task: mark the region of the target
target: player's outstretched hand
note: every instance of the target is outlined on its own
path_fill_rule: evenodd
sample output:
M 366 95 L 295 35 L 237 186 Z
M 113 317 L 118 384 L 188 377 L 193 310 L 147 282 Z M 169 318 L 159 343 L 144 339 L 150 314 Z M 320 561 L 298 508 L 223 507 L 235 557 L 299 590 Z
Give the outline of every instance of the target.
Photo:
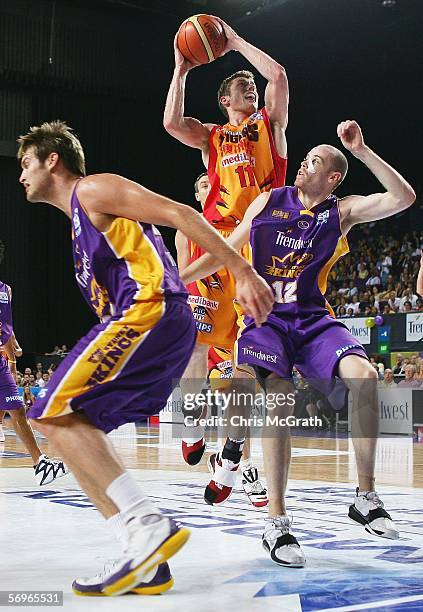
M 175 67 L 183 74 L 187 73 L 192 69 L 200 65 L 193 63 L 186 59 L 179 49 L 177 42 L 178 32 L 177 32 L 174 38 L 174 47 L 175 63 Z
M 246 315 L 253 317 L 258 328 L 266 320 L 272 309 L 274 301 L 274 296 L 272 291 L 265 281 L 251 268 L 236 278 L 236 293 L 237 299 Z
M 362 132 L 360 127 L 356 121 L 352 120 L 347 120 L 340 123 L 337 128 L 337 133 L 344 147 L 348 150 L 353 154 L 359 153 L 363 149 L 364 145 L 364 140 Z

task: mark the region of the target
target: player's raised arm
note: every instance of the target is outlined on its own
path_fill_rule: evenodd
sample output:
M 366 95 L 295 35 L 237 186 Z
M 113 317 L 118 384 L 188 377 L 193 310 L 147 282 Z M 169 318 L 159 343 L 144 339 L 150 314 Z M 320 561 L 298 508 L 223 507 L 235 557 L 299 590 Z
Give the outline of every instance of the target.
M 416 289 L 417 293 L 420 297 L 423 297 L 423 254 L 422 252 L 420 263 L 420 267 L 417 280 L 417 285 Z
M 186 205 L 175 202 L 151 191 L 134 182 L 119 176 L 110 174 L 89 176 L 81 180 L 77 188 L 77 196 L 86 209 L 89 215 L 109 215 L 129 218 L 138 221 L 171 227 L 181 231 L 189 239 L 206 251 L 216 253 L 220 266 L 226 266 L 233 274 L 237 283 L 237 297 L 245 312 L 253 317 L 259 326 L 266 319 L 272 307 L 274 299 L 271 291 L 265 281 L 259 277 L 251 267 L 218 233 L 198 212 Z
M 206 152 L 208 148 L 208 143 L 209 135 L 212 125 L 203 123 L 197 119 L 184 116 L 184 104 L 186 77 L 188 73 L 195 65 L 186 60 L 180 51 L 177 45 L 177 36 L 175 36 L 174 43 L 175 67 L 166 102 L 163 120 L 163 124 L 167 132 L 185 145 L 200 149 Z
M 338 124 L 337 133 L 344 147 L 348 150 L 358 159 L 363 162 L 379 181 L 386 190 L 386 193 L 377 193 L 366 196 L 349 196 L 340 200 L 340 207 L 343 232 L 348 232 L 351 227 L 358 223 L 374 221 L 394 215 L 412 205 L 416 197 L 414 190 L 406 180 L 393 168 L 366 145 L 360 127 L 356 121 L 348 120 Z
M 218 18 L 224 28 L 227 41 L 225 52 L 232 50 L 239 51 L 268 82 L 265 91 L 265 104 L 268 115 L 272 125 L 276 143 L 279 154 L 284 158 L 287 154 L 287 147 L 285 137 L 285 132 L 288 122 L 288 113 L 289 95 L 288 80 L 284 67 L 266 53 L 253 45 L 240 36 L 226 23 L 222 20 Z
M 253 219 L 262 211 L 266 204 L 270 195 L 268 191 L 257 197 L 250 206 L 245 214 L 244 219 L 226 240 L 228 244 L 238 251 L 249 241 L 251 226 Z M 199 279 L 209 276 L 217 271 L 221 266 L 219 259 L 211 253 L 206 253 L 184 268 L 180 269 L 180 275 L 183 282 L 187 284 Z
M 175 245 L 177 253 L 177 263 L 180 274 L 182 270 L 186 269 L 189 264 L 190 254 L 189 255 L 188 241 L 186 237 L 182 232 L 178 230 L 175 236 Z

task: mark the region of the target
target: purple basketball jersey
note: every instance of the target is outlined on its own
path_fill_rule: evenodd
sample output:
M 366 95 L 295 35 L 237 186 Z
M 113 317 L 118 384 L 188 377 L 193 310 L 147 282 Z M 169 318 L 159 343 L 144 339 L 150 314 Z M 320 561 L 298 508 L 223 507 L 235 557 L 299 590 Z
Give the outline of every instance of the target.
M 323 296 L 326 290 L 328 273 L 338 259 L 349 251 L 347 240 L 341 231 L 337 198 L 332 195 L 311 210 L 306 210 L 298 197 L 297 187 L 281 187 L 273 190 L 263 211 L 253 219 L 250 238 L 253 256 L 253 266 L 272 288 L 276 297 L 273 312 L 291 316 L 314 313 L 334 314 Z
M 6 284 L 0 281 L 0 344 L 3 345 L 8 341 L 13 331 L 12 317 L 11 300 L 11 294 L 10 287 Z
M 185 287 L 179 277 L 176 265 L 164 244 L 161 235 L 154 225 L 138 222 L 122 217 L 115 218 L 107 232 L 101 232 L 92 224 L 78 199 L 75 188 L 72 195 L 71 207 L 73 254 L 76 280 L 84 297 L 97 316 L 102 320 L 106 320 L 112 316 L 121 314 L 136 303 L 163 301 L 169 297 L 188 297 Z

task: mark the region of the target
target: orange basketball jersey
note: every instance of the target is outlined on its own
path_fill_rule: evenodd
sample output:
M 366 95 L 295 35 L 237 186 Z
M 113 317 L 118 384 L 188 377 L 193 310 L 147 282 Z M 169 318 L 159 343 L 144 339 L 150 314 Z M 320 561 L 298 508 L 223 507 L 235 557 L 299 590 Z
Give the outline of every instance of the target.
M 266 108 L 264 107 L 246 119 L 237 127 L 228 123 L 222 126 L 216 126 L 210 131 L 208 174 L 211 185 L 211 189 L 204 208 L 204 217 L 217 228 L 229 230 L 233 229 L 243 218 L 248 207 L 260 193 L 285 184 L 286 170 L 286 160 L 279 155 L 276 149 Z

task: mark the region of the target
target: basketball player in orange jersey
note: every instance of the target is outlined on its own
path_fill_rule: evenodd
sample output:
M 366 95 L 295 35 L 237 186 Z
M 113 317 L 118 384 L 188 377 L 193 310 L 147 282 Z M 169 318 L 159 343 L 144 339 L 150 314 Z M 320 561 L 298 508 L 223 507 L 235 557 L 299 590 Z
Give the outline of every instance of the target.
M 175 69 L 167 98 L 164 116 L 164 127 L 173 136 L 184 144 L 199 149 L 208 172 L 211 188 L 204 207 L 204 216 L 226 239 L 242 219 L 251 202 L 262 192 L 285 185 L 287 147 L 285 135 L 288 115 L 288 83 L 284 68 L 265 53 L 242 38 L 229 26 L 220 19 L 227 41 L 224 53 L 232 50 L 240 52 L 267 81 L 264 98 L 265 105 L 259 110 L 257 90 L 252 73 L 243 69 L 224 79 L 218 90 L 218 105 L 228 121 L 224 126 L 206 123 L 184 115 L 184 100 L 186 76 L 194 66 L 182 56 L 175 42 Z M 207 375 L 207 354 L 209 346 L 217 346 L 232 350 L 237 331 L 237 316 L 233 307 L 234 279 L 226 268 L 210 277 L 191 284 L 189 300 L 193 308 L 204 307 L 204 319 L 197 321 L 198 336 L 195 349 L 182 381 L 182 393 L 196 393 Z M 199 462 L 205 449 L 204 432 L 201 427 L 185 429 L 182 445 L 184 458 L 191 465 Z M 203 252 L 195 245 L 190 245 L 190 261 L 197 259 Z M 247 247 L 241 254 L 248 256 Z
M 230 387 L 232 378 L 232 348 L 218 347 L 208 347 L 207 362 L 207 368 L 210 385 L 213 391 L 217 390 L 222 391 Z M 260 481 L 257 467 L 252 464 L 250 449 L 250 439 L 247 434 L 240 465 L 242 477 L 242 486 L 252 505 L 260 507 L 268 504 L 267 491 Z M 175 242 L 177 250 L 179 271 L 181 272 L 189 265 L 191 258 L 192 245 L 184 235 L 178 231 L 175 238 Z M 198 176 L 194 184 L 195 197 L 203 210 L 210 191 L 210 183 L 207 173 L 205 172 Z M 233 316 L 233 291 L 226 291 L 219 304 L 219 314 L 222 319 Z M 205 306 L 194 302 L 192 305 L 194 317 L 197 325 L 205 320 L 207 310 Z M 188 286 L 188 290 L 195 295 L 197 284 L 193 283 Z M 203 282 L 212 281 L 213 276 Z M 203 436 L 203 431 L 200 427 L 200 435 Z M 201 452 L 204 450 L 203 445 Z M 204 380 L 205 376 L 200 381 Z

